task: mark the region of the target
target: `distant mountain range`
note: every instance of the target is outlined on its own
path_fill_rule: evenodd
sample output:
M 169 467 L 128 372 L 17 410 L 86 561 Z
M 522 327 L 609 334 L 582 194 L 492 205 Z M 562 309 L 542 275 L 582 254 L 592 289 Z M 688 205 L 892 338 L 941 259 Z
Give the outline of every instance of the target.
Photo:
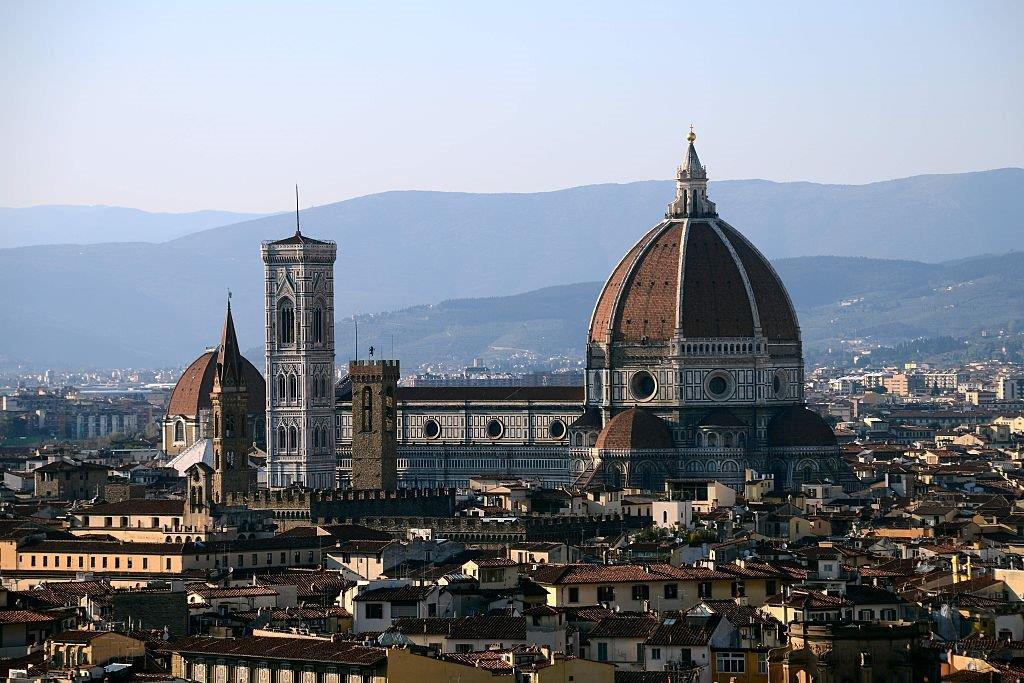
M 671 181 L 649 181 L 619 185 L 596 185 L 535 194 L 474 194 L 410 191 L 381 193 L 302 211 L 303 232 L 340 244 L 335 286 L 340 363 L 347 355 L 345 319 L 356 313 L 401 310 L 402 328 L 395 334 L 399 355 L 430 360 L 430 354 L 417 355 L 416 346 L 459 354 L 495 345 L 516 348 L 582 346 L 597 285 L 573 284 L 602 280 L 630 245 L 660 218 L 674 191 Z M 1024 209 L 1024 169 L 1007 169 L 946 176 L 922 176 L 861 186 L 834 186 L 752 180 L 714 182 L 710 191 L 723 217 L 742 231 L 778 265 L 799 304 L 808 341 L 821 330 L 821 339 L 863 333 L 868 320 L 886 335 L 927 333 L 934 315 L 876 305 L 864 319 L 844 318 L 860 305 L 840 306 L 839 300 L 875 292 L 904 302 L 933 301 L 920 288 L 953 266 L 923 264 L 985 253 L 1001 253 L 1018 243 Z M 235 320 L 243 347 L 262 344 L 263 304 L 259 242 L 293 233 L 293 215 L 281 214 L 205 230 L 157 244 L 138 241 L 76 246 L 54 245 L 0 249 L 0 272 L 5 273 L 6 301 L 0 309 L 0 359 L 53 367 L 174 365 L 189 361 L 218 336 L 227 289 L 234 291 Z M 786 258 L 838 253 L 874 257 L 901 255 L 917 262 L 879 262 L 854 259 L 791 261 Z M 435 311 L 438 323 L 452 310 L 442 336 L 431 336 L 432 315 L 413 325 L 417 310 Z M 1021 318 L 1019 299 L 992 300 L 1003 319 Z M 834 318 L 854 326 L 847 332 L 815 318 L 830 305 L 836 306 Z M 971 262 L 993 297 L 1004 295 L 984 272 L 986 260 Z M 487 305 L 456 300 L 498 297 Z M 457 342 L 471 330 L 480 342 Z M 484 318 L 472 318 L 478 304 L 488 311 Z M 431 309 L 408 308 L 440 302 Z
M 162 242 L 199 231 L 261 217 L 267 214 L 240 213 L 221 211 L 200 211 L 185 213 L 157 213 L 122 207 L 46 205 L 22 208 L 0 207 L 0 248 L 60 244 L 92 244 L 108 242 Z
M 838 344 L 841 339 L 863 338 L 887 345 L 908 339 L 949 335 L 971 337 L 983 331 L 1024 330 L 1024 251 L 939 264 L 849 257 L 804 257 L 774 261 L 797 307 L 806 348 L 813 354 Z M 507 360 L 521 350 L 529 350 L 542 358 L 583 354 L 591 313 L 603 281 L 550 287 L 507 297 L 449 300 L 434 305 L 413 307 L 391 312 L 357 316 L 361 353 L 371 344 L 387 357 L 393 342 L 406 370 L 429 362 L 469 363 L 478 356 L 489 363 Z M 339 325 L 337 354 L 340 363 L 353 355 L 354 323 L 347 319 Z M 262 347 L 253 347 L 247 354 L 254 359 L 262 357 Z

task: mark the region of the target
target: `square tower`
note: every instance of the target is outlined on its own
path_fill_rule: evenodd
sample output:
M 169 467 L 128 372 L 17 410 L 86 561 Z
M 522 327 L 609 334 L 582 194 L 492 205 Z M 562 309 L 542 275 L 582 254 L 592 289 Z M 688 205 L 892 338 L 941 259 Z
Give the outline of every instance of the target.
M 262 243 L 261 249 L 265 270 L 265 300 L 268 482 L 271 487 L 305 486 L 311 488 L 333 488 L 335 483 L 334 419 L 334 364 L 335 358 L 333 290 L 333 270 L 336 257 L 336 243 L 308 238 L 298 230 L 294 236 L 285 239 Z
M 397 387 L 400 375 L 398 360 L 379 360 L 375 361 L 354 361 L 349 363 L 349 373 L 352 383 L 352 460 L 351 481 L 354 489 L 385 489 L 392 490 L 397 488 L 397 432 L 396 403 Z

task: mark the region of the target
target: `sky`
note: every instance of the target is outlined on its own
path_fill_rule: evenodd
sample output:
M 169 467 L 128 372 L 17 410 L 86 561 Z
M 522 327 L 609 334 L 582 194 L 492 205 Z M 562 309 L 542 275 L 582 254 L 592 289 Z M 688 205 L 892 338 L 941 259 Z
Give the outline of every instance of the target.
M 949 173 L 1024 165 L 1024 3 L 1015 0 L 806 2 L 370 2 L 64 2 L 0 0 L 0 206 L 101 203 L 159 211 L 278 211 L 293 206 L 293 184 L 300 183 L 304 207 L 387 190 L 416 189 L 480 192 L 544 191 L 579 185 L 672 177 L 690 123 L 696 127 L 698 149 L 712 179 L 758 178 L 836 183 L 862 183 L 925 173 Z

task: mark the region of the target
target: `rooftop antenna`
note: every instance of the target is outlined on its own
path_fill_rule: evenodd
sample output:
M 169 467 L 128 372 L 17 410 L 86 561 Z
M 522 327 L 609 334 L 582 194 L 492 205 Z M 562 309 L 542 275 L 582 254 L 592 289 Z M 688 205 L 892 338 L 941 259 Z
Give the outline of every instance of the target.
M 295 187 L 296 209 L 296 235 L 301 237 L 301 233 L 299 217 L 299 195 L 298 186 L 296 183 Z

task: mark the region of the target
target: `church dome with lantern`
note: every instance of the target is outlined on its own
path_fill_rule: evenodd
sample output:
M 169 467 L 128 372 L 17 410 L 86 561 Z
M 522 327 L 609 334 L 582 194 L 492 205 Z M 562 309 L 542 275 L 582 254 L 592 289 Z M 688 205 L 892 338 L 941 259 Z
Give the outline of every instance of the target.
M 595 451 L 618 461 L 618 470 L 628 469 L 629 457 L 619 450 L 601 450 L 600 444 L 620 442 L 612 437 L 621 430 L 621 417 L 641 409 L 664 426 L 656 431 L 669 434 L 678 458 L 656 462 L 664 476 L 710 476 L 738 481 L 747 465 L 778 473 L 785 482 L 791 481 L 793 457 L 816 455 L 806 449 L 825 449 L 834 457 L 835 441 L 822 417 L 804 407 L 802 343 L 796 311 L 781 279 L 767 258 L 737 229 L 719 217 L 717 206 L 709 197 L 707 170 L 698 157 L 691 127 L 684 158 L 676 173 L 676 193 L 662 220 L 641 237 L 612 270 L 593 309 L 587 342 L 587 409 L 603 423 Z M 632 438 L 640 444 L 645 441 L 641 428 Z

